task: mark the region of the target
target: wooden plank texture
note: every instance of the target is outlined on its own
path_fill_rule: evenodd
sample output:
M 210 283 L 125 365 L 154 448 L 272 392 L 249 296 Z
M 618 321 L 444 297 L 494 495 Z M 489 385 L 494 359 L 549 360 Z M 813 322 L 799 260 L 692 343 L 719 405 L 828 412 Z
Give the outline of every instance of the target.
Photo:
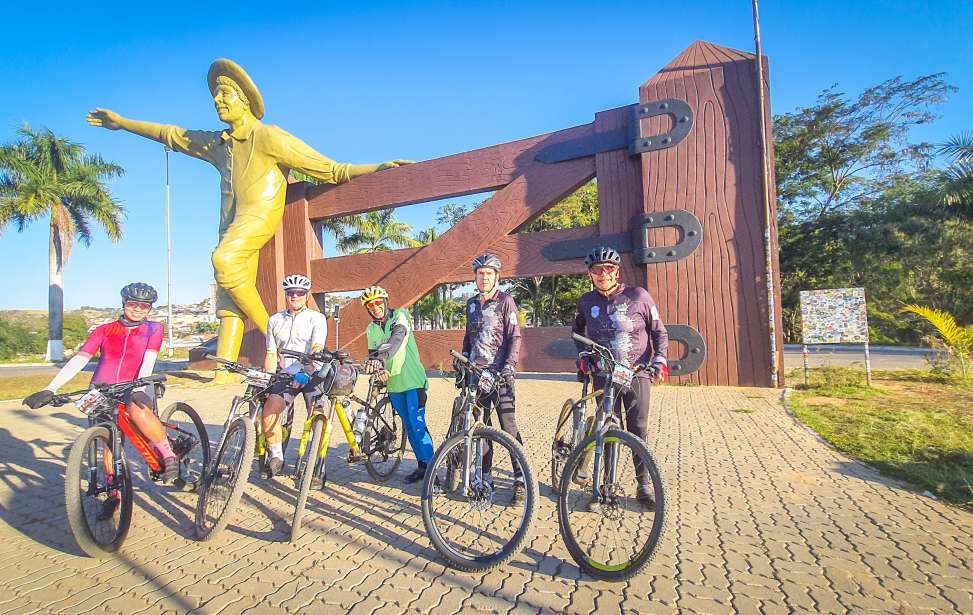
M 541 249 L 552 242 L 588 238 L 598 235 L 597 227 L 586 227 L 577 229 L 555 230 L 508 235 L 497 240 L 490 248 L 503 262 L 503 276 L 507 278 L 517 278 L 546 275 L 562 275 L 585 273 L 585 267 L 580 259 L 549 261 L 541 254 Z M 313 292 L 340 292 L 358 290 L 373 284 L 373 280 L 384 278 L 398 266 L 412 258 L 420 251 L 432 247 L 427 246 L 422 248 L 409 248 L 383 252 L 326 258 L 311 261 L 310 266 L 314 283 Z M 458 263 L 454 269 L 442 277 L 439 283 L 457 283 L 470 282 L 473 276 L 468 262 Z
M 553 165 L 534 163 L 529 165 L 524 173 L 509 185 L 496 193 L 434 242 L 435 249 L 419 249 L 412 257 L 382 277 L 376 277 L 374 283 L 384 286 L 399 305 L 411 305 L 464 264 L 469 262 L 516 228 L 528 223 L 554 204 L 591 179 L 595 172 L 593 158 L 585 158 Z M 363 335 L 369 318 L 357 305 L 358 309 L 343 309 L 341 315 L 342 319 L 347 319 L 349 334 L 343 338 L 349 345 Z
M 288 200 L 307 196 L 310 218 L 314 220 L 495 190 L 507 185 L 527 171 L 534 163 L 534 156 L 539 149 L 562 141 L 590 136 L 593 129 L 592 123 L 546 134 L 365 175 L 343 184 L 331 186 L 310 186 L 302 183 L 289 186 Z
M 770 365 L 763 249 L 763 200 L 760 179 L 759 118 L 753 56 L 704 42 L 696 42 L 640 88 L 640 102 L 672 97 L 685 99 L 695 111 L 695 128 L 680 146 L 641 155 L 645 211 L 679 208 L 693 212 L 703 223 L 703 244 L 689 259 L 649 268 L 645 284 L 663 308 L 666 321 L 688 323 L 699 330 L 707 343 L 707 359 L 693 379 L 706 384 L 769 386 Z M 642 121 L 644 135 L 668 130 L 669 119 L 660 117 Z

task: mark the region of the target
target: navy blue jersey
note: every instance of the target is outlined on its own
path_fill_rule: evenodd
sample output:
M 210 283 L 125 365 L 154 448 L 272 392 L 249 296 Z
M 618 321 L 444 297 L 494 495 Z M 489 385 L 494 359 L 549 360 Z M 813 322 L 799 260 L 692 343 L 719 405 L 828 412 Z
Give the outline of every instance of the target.
M 499 289 L 493 298 L 481 304 L 479 296 L 475 296 L 466 303 L 467 320 L 463 346 L 463 351 L 476 364 L 497 372 L 508 366 L 515 369 L 518 363 L 521 340 L 517 306 L 513 298 Z
M 658 310 L 652 297 L 644 288 L 620 284 L 614 293 L 607 298 L 595 290 L 585 294 L 579 300 L 573 331 L 589 338 L 599 344 L 611 349 L 616 359 L 631 366 L 639 364 L 667 363 L 668 335 L 666 329 L 659 316 Z M 576 343 L 579 351 L 586 349 L 583 345 Z M 648 376 L 644 371 L 641 375 Z

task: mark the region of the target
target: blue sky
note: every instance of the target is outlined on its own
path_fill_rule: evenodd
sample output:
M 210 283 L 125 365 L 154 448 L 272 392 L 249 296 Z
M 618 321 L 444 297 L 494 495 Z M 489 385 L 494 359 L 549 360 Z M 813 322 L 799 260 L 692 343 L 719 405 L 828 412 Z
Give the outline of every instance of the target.
M 687 13 L 674 9 L 653 11 L 646 2 L 368 3 L 367 7 L 292 3 L 275 12 L 268 4 L 237 3 L 224 15 L 207 3 L 168 2 L 151 11 L 124 4 L 18 3 L 7 7 L 0 28 L 0 141 L 11 141 L 16 126 L 25 121 L 80 142 L 128 171 L 111 186 L 127 210 L 124 240 L 114 245 L 98 231 L 90 248 L 76 247 L 65 273 L 65 307 L 115 305 L 119 287 L 135 279 L 165 286 L 164 203 L 164 157 L 162 146 L 125 133 L 89 128 L 84 113 L 99 105 L 130 117 L 205 129 L 220 128 L 204 80 L 209 63 L 217 57 L 232 57 L 248 71 L 264 95 L 267 121 L 294 133 L 319 151 L 341 162 L 376 162 L 393 158 L 424 160 L 590 122 L 596 112 L 637 101 L 637 87 L 696 39 L 745 50 L 754 48 L 749 0 L 700 1 Z M 973 20 L 972 2 L 764 2 L 760 4 L 764 50 L 770 58 L 773 112 L 782 113 L 813 102 L 819 91 L 835 83 L 850 94 L 899 74 L 909 78 L 944 70 L 960 91 L 941 110 L 942 120 L 916 133 L 916 138 L 935 142 L 973 127 L 972 42 L 966 31 Z M 218 217 L 218 174 L 206 163 L 175 155 L 171 156 L 175 303 L 195 302 L 207 296 Z M 13 283 L 0 297 L 0 309 L 47 307 L 47 229 L 42 221 L 21 234 L 11 227 L 0 234 L 0 261 Z M 418 229 L 432 226 L 434 206 L 403 209 L 402 218 Z

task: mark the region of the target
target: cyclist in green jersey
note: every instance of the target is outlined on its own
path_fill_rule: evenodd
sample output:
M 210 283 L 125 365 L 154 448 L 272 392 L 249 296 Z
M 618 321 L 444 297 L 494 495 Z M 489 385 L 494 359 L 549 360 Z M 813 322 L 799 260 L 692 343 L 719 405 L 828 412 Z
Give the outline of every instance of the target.
M 371 286 L 362 292 L 361 301 L 372 319 L 367 328 L 367 342 L 370 353 L 365 368 L 366 373 L 379 372 L 379 378 L 385 381 L 390 402 L 404 422 L 409 441 L 418 462 L 416 470 L 405 477 L 405 483 L 413 483 L 423 479 L 429 462 L 433 455 L 433 443 L 426 424 L 425 413 L 428 383 L 424 367 L 421 362 L 412 329 L 410 312 L 404 308 L 392 310 L 388 304 L 388 292 L 380 286 Z

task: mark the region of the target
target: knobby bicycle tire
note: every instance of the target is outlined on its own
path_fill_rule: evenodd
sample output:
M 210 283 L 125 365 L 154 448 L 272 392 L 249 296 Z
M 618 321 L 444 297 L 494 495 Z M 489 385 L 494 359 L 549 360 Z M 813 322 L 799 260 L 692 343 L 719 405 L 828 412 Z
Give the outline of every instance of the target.
M 176 451 L 180 458 L 180 474 L 175 484 L 178 488 L 189 491 L 194 491 L 199 488 L 210 462 L 210 446 L 205 424 L 197 413 L 190 405 L 183 402 L 176 402 L 166 407 L 160 415 L 160 421 L 164 426 L 179 412 L 184 413 L 195 428 L 198 439 L 192 450 L 199 449 L 202 455 L 201 466 L 196 470 L 197 476 L 191 476 L 193 470 L 189 468 L 187 458 L 192 451 Z M 169 435 L 167 427 L 167 435 L 175 450 L 179 448 L 179 443 L 172 442 L 173 438 Z M 184 471 L 191 475 L 187 477 L 183 475 Z
M 323 416 L 317 415 L 311 419 L 311 437 L 305 449 L 302 461 L 299 466 L 300 478 L 299 488 L 292 520 L 290 536 L 290 541 L 294 542 L 301 536 L 301 520 L 305 507 L 310 488 L 315 472 L 317 458 L 320 453 L 324 430 L 325 420 Z
M 405 448 L 407 434 L 403 423 L 397 411 L 393 407 L 389 414 L 391 426 L 399 425 L 394 430 L 398 434 L 393 434 L 391 443 L 397 439 L 397 447 L 391 451 L 390 457 L 394 459 L 384 473 L 379 470 L 372 458 L 373 452 L 371 450 L 373 438 L 384 437 L 380 430 L 387 427 L 379 420 L 386 407 L 391 407 L 391 403 L 388 397 L 383 397 L 369 412 L 362 439 L 363 447 L 367 449 L 365 463 L 367 471 L 372 478 L 379 482 L 385 482 L 394 474 L 401 462 Z M 383 454 L 390 451 L 379 451 Z
M 664 535 L 667 522 L 667 500 L 665 494 L 665 482 L 655 458 L 642 439 L 627 431 L 612 429 L 604 434 L 604 441 L 622 442 L 642 458 L 653 484 L 655 503 L 654 518 L 648 538 L 631 560 L 621 565 L 607 565 L 593 560 L 578 542 L 570 528 L 570 521 L 567 498 L 570 493 L 573 482 L 572 478 L 583 456 L 591 454 L 596 442 L 598 434 L 594 433 L 585 438 L 572 452 L 566 461 L 562 474 L 558 500 L 558 513 L 559 531 L 571 556 L 583 571 L 596 578 L 609 581 L 622 581 L 630 578 L 642 570 L 653 558 Z M 629 452 L 616 452 L 617 455 L 629 455 Z
M 127 462 L 123 458 L 122 462 L 123 472 L 121 477 L 120 500 L 117 527 L 110 541 L 99 541 L 90 527 L 81 490 L 82 465 L 92 461 L 90 447 L 100 440 L 104 450 L 110 451 L 112 447 L 112 435 L 109 429 L 103 426 L 93 426 L 82 432 L 71 448 L 67 463 L 64 486 L 67 516 L 71 530 L 80 548 L 88 555 L 96 558 L 105 557 L 117 551 L 124 541 L 130 528 L 133 504 L 132 481 Z M 93 454 L 95 466 L 101 471 L 101 460 Z
M 202 541 L 212 540 L 226 526 L 248 483 L 256 437 L 254 426 L 247 417 L 238 417 L 230 423 L 222 445 L 205 476 L 197 505 L 195 530 L 197 538 Z M 223 503 L 223 507 L 216 516 L 215 522 L 208 527 L 206 511 L 208 502 L 214 495 L 214 482 L 221 478 L 220 466 L 227 451 L 228 445 L 239 431 L 243 432 L 243 442 L 236 452 L 237 458 L 229 460 L 228 467 L 229 494 Z
M 510 455 L 512 464 L 516 463 L 522 468 L 525 485 L 524 513 L 520 524 L 513 536 L 502 548 L 492 555 L 470 557 L 464 556 L 448 545 L 441 535 L 433 518 L 433 506 L 435 479 L 440 469 L 445 469 L 448 463 L 447 457 L 452 453 L 454 448 L 463 446 L 465 434 L 460 433 L 447 440 L 439 447 L 430 463 L 430 471 L 426 474 L 422 494 L 422 515 L 427 534 L 436 549 L 453 567 L 466 572 L 486 571 L 498 567 L 516 555 L 529 537 L 534 518 L 538 495 L 537 481 L 528 462 L 524 449 L 513 437 L 497 429 L 486 427 L 480 427 L 473 432 L 472 437 L 493 440 L 493 445 L 500 445 Z M 498 454 L 494 448 L 494 459 Z

